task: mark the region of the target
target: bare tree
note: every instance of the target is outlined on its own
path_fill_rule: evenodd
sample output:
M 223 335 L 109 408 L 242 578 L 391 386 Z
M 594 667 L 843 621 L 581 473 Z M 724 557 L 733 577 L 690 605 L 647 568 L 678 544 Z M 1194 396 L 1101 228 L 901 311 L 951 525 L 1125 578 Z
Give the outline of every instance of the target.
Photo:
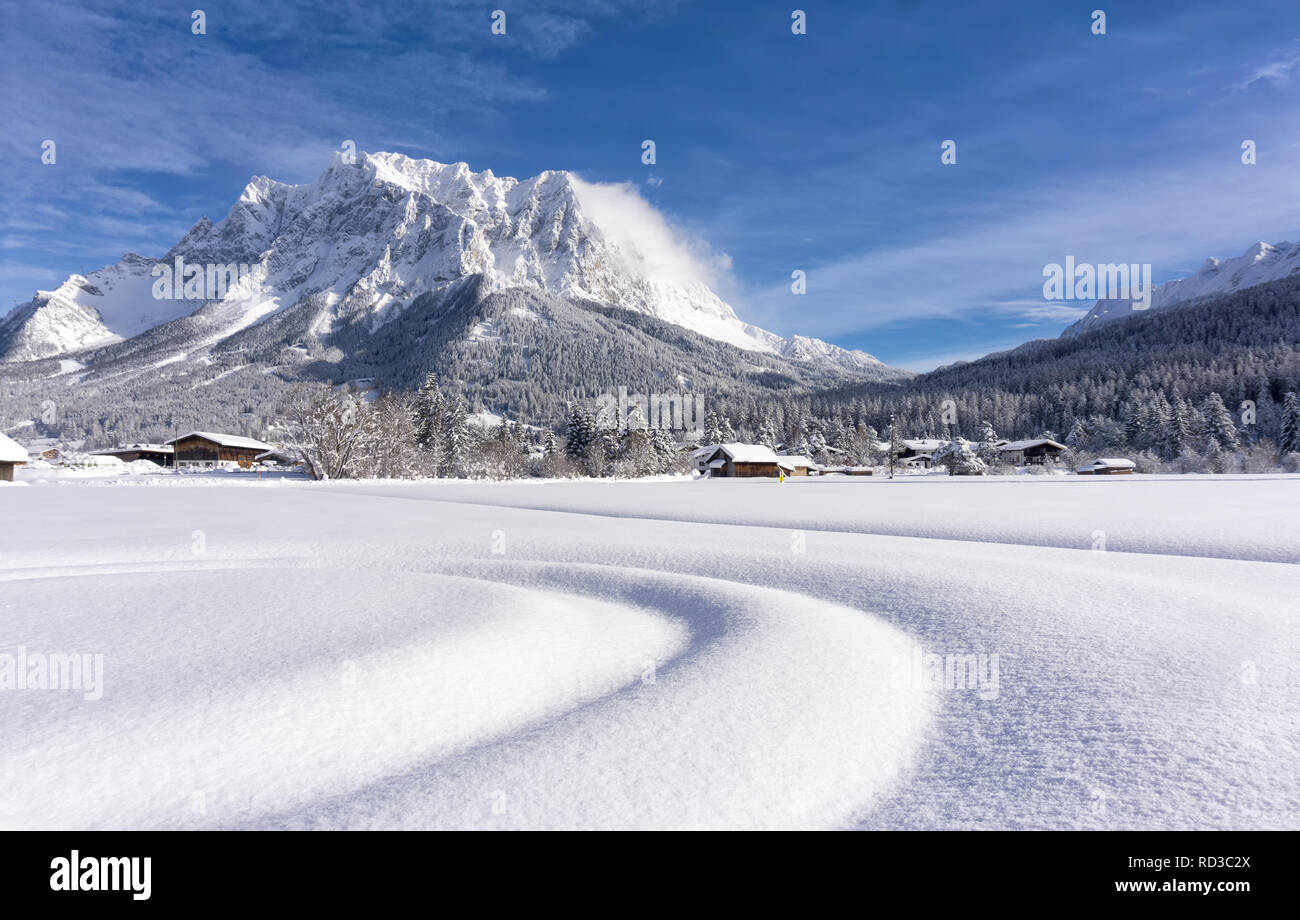
M 356 477 L 367 466 L 380 445 L 382 433 L 378 413 L 369 408 L 358 394 L 319 390 L 298 392 L 289 401 L 281 428 L 289 450 L 302 459 L 312 479 L 323 480 Z

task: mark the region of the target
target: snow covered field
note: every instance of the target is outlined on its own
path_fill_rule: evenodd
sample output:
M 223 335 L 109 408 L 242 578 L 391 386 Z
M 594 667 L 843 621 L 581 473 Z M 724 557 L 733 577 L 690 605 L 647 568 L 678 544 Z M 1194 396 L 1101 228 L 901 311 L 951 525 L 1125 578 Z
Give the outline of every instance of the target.
M 0 486 L 0 688 L 0 805 L 0 827 L 457 827 L 1300 828 L 1300 603 L 1300 477 L 1189 477 L 612 482 L 320 484 L 235 477 L 162 475 Z M 20 655 L 28 662 L 55 654 L 102 655 L 102 687 L 67 690 L 12 687 Z M 949 669 L 936 687 L 925 680 L 935 662 Z

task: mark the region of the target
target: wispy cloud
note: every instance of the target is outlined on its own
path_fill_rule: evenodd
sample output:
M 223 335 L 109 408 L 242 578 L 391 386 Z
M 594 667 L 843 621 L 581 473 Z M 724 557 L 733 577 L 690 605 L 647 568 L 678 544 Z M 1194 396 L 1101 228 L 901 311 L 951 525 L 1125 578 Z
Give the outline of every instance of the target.
M 1254 69 L 1250 76 L 1235 85 L 1237 90 L 1247 90 L 1258 83 L 1267 82 L 1278 84 L 1288 83 L 1291 79 L 1293 71 L 1300 67 L 1300 52 L 1294 51 Z
M 1241 165 L 1230 148 L 1181 163 L 1084 178 L 1065 190 L 1043 188 L 1038 201 L 1031 194 L 994 217 L 982 212 L 953 221 L 949 232 L 903 246 L 880 246 L 807 268 L 807 295 L 792 295 L 787 281 L 748 291 L 745 305 L 754 315 L 783 331 L 795 325 L 813 335 L 832 337 L 925 318 L 993 313 L 1033 321 L 1070 321 L 1091 304 L 1052 302 L 1040 299 L 1044 266 L 1073 255 L 1079 263 L 1151 263 L 1158 282 L 1211 255 L 1237 255 L 1255 240 L 1289 238 L 1300 225 L 1300 172 L 1280 164 L 1268 170 Z
M 10 242 L 31 241 L 28 259 L 72 249 L 111 260 L 127 249 L 166 250 L 195 218 L 184 209 L 214 177 L 225 182 L 224 205 L 247 177 L 258 173 L 298 183 L 315 178 L 344 140 L 353 140 L 359 149 L 411 148 L 433 157 L 465 145 L 459 124 L 499 109 L 545 102 L 548 91 L 521 62 L 553 59 L 595 35 L 600 23 L 614 17 L 653 18 L 664 6 L 644 10 L 632 0 L 546 0 L 509 5 L 506 35 L 492 34 L 491 6 L 467 0 L 446 0 L 433 6 L 397 0 L 356 0 L 319 6 L 242 0 L 206 5 L 206 34 L 193 34 L 190 8 L 119 2 L 45 1 L 6 10 L 2 42 L 4 92 L 0 94 L 0 149 L 9 167 L 0 174 L 3 231 Z M 42 144 L 54 142 L 55 164 L 41 163 Z M 13 276 L 0 281 L 3 295 L 17 296 Z M 387 143 L 397 125 L 405 144 Z

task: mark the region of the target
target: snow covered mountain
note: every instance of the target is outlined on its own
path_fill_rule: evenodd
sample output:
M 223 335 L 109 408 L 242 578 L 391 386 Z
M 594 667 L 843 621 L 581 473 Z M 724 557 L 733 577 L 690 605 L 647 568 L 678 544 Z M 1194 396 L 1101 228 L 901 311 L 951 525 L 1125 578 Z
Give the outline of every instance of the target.
M 1285 241 L 1274 245 L 1260 241 L 1254 244 L 1241 257 L 1221 260 L 1210 256 L 1193 276 L 1155 286 L 1149 310 L 1158 310 L 1202 301 L 1208 298 L 1229 294 L 1257 285 L 1285 278 L 1300 272 L 1300 244 Z M 1088 314 L 1065 330 L 1061 336 L 1069 337 L 1088 331 L 1101 323 L 1127 317 L 1134 313 L 1134 302 L 1126 299 L 1107 299 L 1098 301 Z
M 127 350 L 140 361 L 160 366 L 205 360 L 245 330 L 279 320 L 283 346 L 300 349 L 305 358 L 316 346 L 356 348 L 419 301 L 456 298 L 471 278 L 478 298 L 514 288 L 580 305 L 609 306 L 647 316 L 745 351 L 794 363 L 813 375 L 845 379 L 894 380 L 909 376 L 867 354 L 799 336 L 787 339 L 744 322 L 712 290 L 698 263 L 648 205 L 630 221 L 619 218 L 605 186 L 591 186 L 566 171 L 549 171 L 524 181 L 392 153 L 337 156 L 316 182 L 294 187 L 262 177 L 252 179 L 223 221 L 214 224 L 204 217 L 160 260 L 128 255 L 119 263 L 86 276 L 74 275 L 54 292 L 42 292 L 0 322 L 0 362 L 24 362 L 69 355 L 90 366 L 126 353 L 106 346 L 138 338 Z M 155 297 L 160 282 L 168 297 Z

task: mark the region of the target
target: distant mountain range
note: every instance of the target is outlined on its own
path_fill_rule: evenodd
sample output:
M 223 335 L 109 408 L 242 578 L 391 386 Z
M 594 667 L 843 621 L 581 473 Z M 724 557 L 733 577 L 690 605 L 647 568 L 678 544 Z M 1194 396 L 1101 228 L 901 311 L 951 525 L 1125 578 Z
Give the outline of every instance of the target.
M 1261 284 L 1287 278 L 1300 272 L 1300 244 L 1282 242 L 1275 245 L 1257 241 L 1241 257 L 1221 260 L 1210 256 L 1193 276 L 1156 286 L 1148 310 L 1154 311 L 1183 306 L 1234 293 Z M 1062 336 L 1071 337 L 1089 331 L 1107 322 L 1128 317 L 1136 312 L 1134 300 L 1124 299 L 1106 299 L 1097 301 L 1088 314 L 1065 330 Z
M 128 254 L 117 265 L 66 280 L 0 319 L 0 383 L 6 394 L 0 429 L 29 426 L 49 436 L 157 440 L 181 430 L 218 428 L 263 434 L 288 392 L 300 384 L 372 380 L 384 387 L 414 388 L 432 371 L 476 407 L 546 425 L 559 419 L 567 402 L 618 391 L 696 392 L 718 405 L 753 405 L 767 397 L 869 394 L 876 401 L 903 399 L 918 431 L 926 428 L 936 386 L 976 392 L 995 385 L 1015 395 L 1000 426 L 1024 416 L 1055 425 L 1074 410 L 1060 393 L 1087 369 L 1075 357 L 1102 367 L 1101 353 L 1132 335 L 1151 345 L 1143 377 L 1178 377 L 1151 356 L 1175 348 L 1184 364 L 1202 362 L 1214 335 L 1254 377 L 1292 374 L 1293 348 L 1276 349 L 1297 337 L 1285 303 L 1300 280 L 1300 245 L 1258 243 L 1239 259 L 1209 260 L 1194 276 L 1156 287 L 1149 311 L 1135 311 L 1131 301 L 1101 301 L 1060 337 L 917 377 L 865 354 L 802 336 L 782 337 L 744 322 L 672 246 L 671 233 L 647 207 L 633 226 L 609 200 L 610 186 L 590 186 L 568 172 L 547 172 L 523 182 L 466 167 L 382 153 L 334 159 L 317 181 L 299 187 L 255 177 L 220 223 L 202 219 L 161 259 Z M 1160 317 L 1164 339 L 1141 317 L 1199 304 L 1219 304 L 1203 316 Z M 1263 314 L 1228 338 L 1222 318 L 1244 305 Z M 1206 366 L 1206 385 L 1231 395 L 1217 365 Z M 1024 409 L 1051 387 L 1056 408 Z M 1112 368 L 1118 380 L 1140 371 L 1126 365 Z
M 190 373 L 237 347 L 259 346 L 256 358 L 282 375 L 320 376 L 319 358 L 328 351 L 337 366 L 369 348 L 416 309 L 426 335 L 453 303 L 463 310 L 466 290 L 480 302 L 506 290 L 535 296 L 557 308 L 614 309 L 606 332 L 618 336 L 617 320 L 635 315 L 659 320 L 671 345 L 678 329 L 733 347 L 777 375 L 799 383 L 907 379 L 910 373 L 886 366 L 870 355 L 799 336 L 785 338 L 744 322 L 705 283 L 662 257 L 660 239 L 645 247 L 621 226 L 602 226 L 593 215 L 610 212 L 603 189 L 560 170 L 521 180 L 391 153 L 335 158 L 316 182 L 294 187 L 262 177 L 252 179 L 223 221 L 200 220 L 161 260 L 129 254 L 116 264 L 87 275 L 73 275 L 55 290 L 41 292 L 0 321 L 0 362 L 25 363 L 60 360 L 58 369 L 88 381 L 128 366 L 155 378 Z M 433 355 L 392 354 L 397 365 L 436 365 Z M 462 331 L 467 340 L 500 335 L 473 323 Z M 371 374 L 388 378 L 388 367 L 370 366 Z M 32 371 L 45 377 L 51 369 L 45 364 Z M 559 348 L 567 343 L 556 340 L 538 344 Z M 419 351 L 420 341 L 407 340 L 408 349 Z

